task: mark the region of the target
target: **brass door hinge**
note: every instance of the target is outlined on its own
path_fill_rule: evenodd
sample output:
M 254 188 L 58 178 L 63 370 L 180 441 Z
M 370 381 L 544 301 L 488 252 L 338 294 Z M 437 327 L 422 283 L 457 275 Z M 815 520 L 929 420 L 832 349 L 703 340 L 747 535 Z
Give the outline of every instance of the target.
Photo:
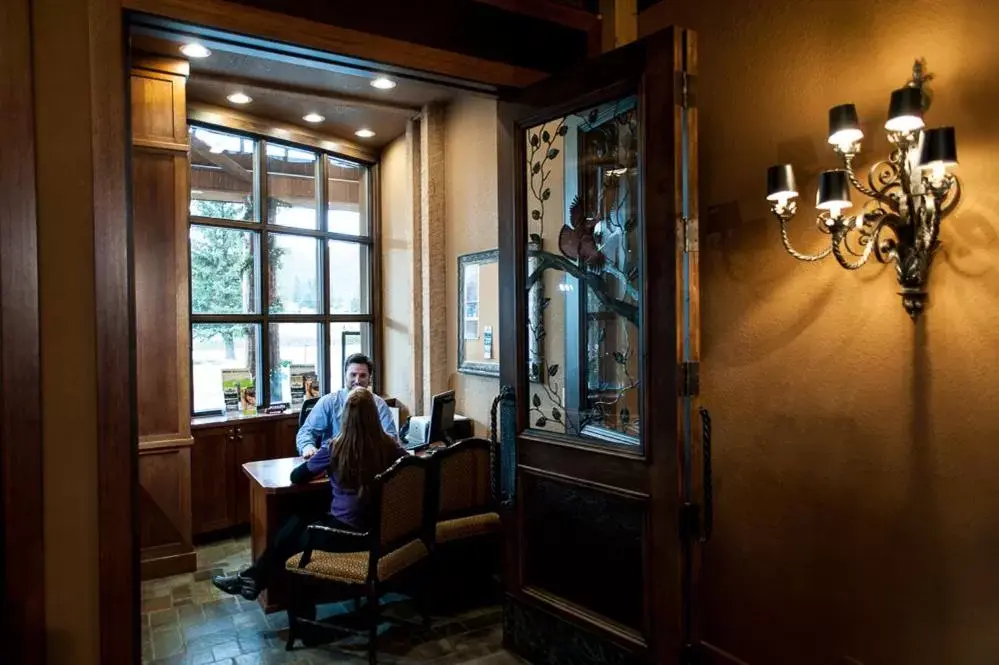
M 697 252 L 699 249 L 699 224 L 697 218 L 681 217 L 677 219 L 677 235 L 680 239 L 683 248 L 683 252 L 688 253 Z
M 696 108 L 696 97 L 695 92 L 696 76 L 690 74 L 685 71 L 677 72 L 675 89 L 677 104 L 685 109 Z
M 699 394 L 699 362 L 686 361 L 679 364 L 679 377 L 678 386 L 680 396 L 695 396 Z

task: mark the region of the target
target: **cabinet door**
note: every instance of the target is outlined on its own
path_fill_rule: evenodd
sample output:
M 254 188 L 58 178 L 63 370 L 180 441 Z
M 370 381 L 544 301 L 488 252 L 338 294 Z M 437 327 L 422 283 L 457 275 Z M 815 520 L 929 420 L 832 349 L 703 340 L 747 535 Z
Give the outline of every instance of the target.
M 242 468 L 243 463 L 269 459 L 267 428 L 266 424 L 262 423 L 248 426 L 242 425 L 235 427 L 233 437 L 230 441 L 233 451 L 232 483 L 234 494 L 234 508 L 236 524 L 248 524 L 250 520 L 250 491 L 248 479 Z
M 271 458 L 283 458 L 297 456 L 297 451 L 295 446 L 295 442 L 298 430 L 298 422 L 297 418 L 288 418 L 275 421 L 273 428 L 273 439 L 271 443 Z
M 192 494 L 192 530 L 195 535 L 229 527 L 234 524 L 230 494 L 230 466 L 228 462 L 228 451 L 232 428 L 225 427 L 193 431 L 194 441 L 191 460 Z

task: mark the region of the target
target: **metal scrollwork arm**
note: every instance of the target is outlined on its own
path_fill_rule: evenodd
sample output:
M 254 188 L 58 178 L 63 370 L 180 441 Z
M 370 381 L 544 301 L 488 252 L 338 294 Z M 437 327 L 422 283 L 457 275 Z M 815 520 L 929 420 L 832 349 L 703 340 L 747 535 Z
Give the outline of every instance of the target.
M 791 245 L 787 230 L 787 224 L 794 215 L 796 211 L 796 205 L 793 201 L 789 201 L 783 209 L 773 211 L 779 222 L 781 239 L 786 251 L 793 257 L 799 260 L 809 262 L 813 262 L 821 260 L 827 257 L 832 251 L 831 247 L 815 255 L 810 255 L 801 253 L 794 249 Z
M 875 249 L 878 242 L 878 237 L 884 222 L 880 220 L 877 224 L 866 240 L 863 251 L 858 260 L 851 262 L 844 255 L 842 250 L 845 245 L 845 241 L 850 229 L 844 228 L 835 232 L 833 236 L 833 240 L 831 250 L 837 261 L 842 267 L 848 270 L 856 270 L 862 267 L 867 263 Z
M 889 203 L 891 199 L 886 194 L 871 187 L 865 186 L 857 177 L 853 168 L 853 160 L 855 155 L 848 153 L 842 154 L 845 170 L 851 183 L 858 191 L 871 198 Z

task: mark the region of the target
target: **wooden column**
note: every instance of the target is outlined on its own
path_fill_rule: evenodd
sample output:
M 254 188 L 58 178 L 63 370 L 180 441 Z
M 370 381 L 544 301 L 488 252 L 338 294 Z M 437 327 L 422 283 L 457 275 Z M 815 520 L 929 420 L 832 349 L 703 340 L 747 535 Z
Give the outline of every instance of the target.
M 429 409 L 432 396 L 447 389 L 448 385 L 446 274 L 446 210 L 444 170 L 445 112 L 442 104 L 432 104 L 425 107 L 420 121 L 420 259 L 422 304 L 420 314 L 422 318 L 422 406 Z
M 151 56 L 135 56 L 131 73 L 133 218 L 138 432 L 141 575 L 143 579 L 193 571 L 196 567 L 191 524 L 191 466 L 190 345 L 188 241 L 189 164 L 185 88 L 189 67 L 185 61 Z
M 39 302 L 38 239 L 36 212 L 36 175 L 32 82 L 33 73 L 29 1 L 23 0 L 6 1 L 0 16 L 0 43 L 4 43 L 0 82 L 0 140 L 5 153 L 0 160 L 0 597 L 0 642 L 7 660 L 26 665 L 43 665 L 46 661 L 43 460 L 42 454 Z

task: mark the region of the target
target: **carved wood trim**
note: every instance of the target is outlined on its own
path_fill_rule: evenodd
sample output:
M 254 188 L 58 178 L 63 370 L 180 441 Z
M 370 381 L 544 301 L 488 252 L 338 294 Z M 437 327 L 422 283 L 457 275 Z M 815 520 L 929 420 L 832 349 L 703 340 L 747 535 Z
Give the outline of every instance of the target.
M 133 147 L 146 149 L 152 151 L 174 152 L 186 154 L 189 153 L 190 148 L 188 143 L 179 143 L 155 139 L 138 138 L 133 137 L 132 143 Z
M 131 63 L 133 69 L 140 69 L 154 71 L 169 75 L 186 77 L 187 79 L 190 75 L 190 66 L 188 61 L 178 58 L 172 58 L 160 55 L 143 53 L 132 52 Z
M 608 619 L 577 604 L 539 588 L 528 586 L 521 590 L 524 595 L 578 621 L 588 624 L 597 629 L 611 634 L 617 638 L 637 648 L 648 649 L 648 643 L 638 632 L 628 627 Z
M 193 446 L 194 441 L 193 436 L 187 436 L 175 437 L 171 435 L 164 435 L 164 438 L 152 437 L 141 437 L 138 446 L 140 455 L 148 451 L 155 451 L 167 449 L 173 449 L 189 447 Z

